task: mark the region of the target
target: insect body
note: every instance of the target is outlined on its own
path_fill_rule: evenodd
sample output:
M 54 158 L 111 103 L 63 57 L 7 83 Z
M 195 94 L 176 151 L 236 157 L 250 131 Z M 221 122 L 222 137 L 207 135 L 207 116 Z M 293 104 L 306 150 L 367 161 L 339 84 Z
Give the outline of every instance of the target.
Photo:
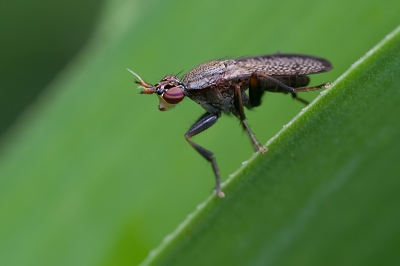
M 264 91 L 285 93 L 289 93 L 296 99 L 306 104 L 309 102 L 297 97 L 296 93 L 310 91 L 328 87 L 330 83 L 326 83 L 312 87 L 306 87 L 310 81 L 307 75 L 329 71 L 332 67 L 331 63 L 325 59 L 307 55 L 277 53 L 279 54 L 240 58 L 233 60 L 217 60 L 206 62 L 191 70 L 180 79 L 173 75 L 168 75 L 155 85 L 148 84 L 135 73 L 128 69 L 133 74 L 140 80 L 135 82 L 143 87 L 142 94 L 156 94 L 159 99 L 159 110 L 164 111 L 169 110 L 185 98 L 188 97 L 203 107 L 206 111 L 190 128 L 185 135 L 186 140 L 201 156 L 211 163 L 216 179 L 216 192 L 219 197 L 225 197 L 220 187 L 220 175 L 214 154 L 191 140 L 191 137 L 211 127 L 218 119 L 222 113 L 233 114 L 240 119 L 242 127 L 248 134 L 255 149 L 264 154 L 267 150 L 258 141 L 247 123 L 244 111 L 244 107 L 251 109 L 260 105 Z M 248 95 L 245 90 L 249 90 Z

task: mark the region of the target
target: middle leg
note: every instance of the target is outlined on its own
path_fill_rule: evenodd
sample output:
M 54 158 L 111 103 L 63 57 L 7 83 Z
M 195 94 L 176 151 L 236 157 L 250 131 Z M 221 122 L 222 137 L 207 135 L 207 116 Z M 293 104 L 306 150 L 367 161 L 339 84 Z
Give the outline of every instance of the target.
M 243 101 L 242 101 L 240 85 L 235 85 L 234 92 L 234 104 L 236 109 L 237 115 L 238 113 L 243 128 L 248 134 L 253 144 L 253 147 L 261 153 L 263 154 L 267 152 L 267 148 L 264 148 L 259 142 L 252 131 L 247 123 L 246 118 L 244 112 Z

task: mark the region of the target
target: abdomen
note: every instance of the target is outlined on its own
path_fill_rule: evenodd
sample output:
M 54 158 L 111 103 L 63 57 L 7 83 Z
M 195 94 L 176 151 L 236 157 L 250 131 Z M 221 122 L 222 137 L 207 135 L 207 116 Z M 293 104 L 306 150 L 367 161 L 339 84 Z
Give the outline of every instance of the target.
M 310 80 L 308 76 L 273 76 L 271 77 L 283 83 L 288 86 L 293 87 L 293 88 L 304 87 L 308 85 Z M 265 91 L 276 92 L 280 92 L 287 93 L 287 90 L 284 89 L 280 87 L 275 83 L 272 81 L 262 77 L 258 77 L 259 85 L 261 89 Z

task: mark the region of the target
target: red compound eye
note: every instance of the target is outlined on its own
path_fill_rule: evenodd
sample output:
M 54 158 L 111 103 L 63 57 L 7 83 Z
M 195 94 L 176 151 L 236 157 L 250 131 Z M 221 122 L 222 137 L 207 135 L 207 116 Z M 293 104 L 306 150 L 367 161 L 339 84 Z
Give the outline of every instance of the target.
M 165 101 L 170 104 L 176 104 L 183 100 L 183 99 L 185 96 L 181 88 L 179 87 L 173 87 L 169 89 L 162 95 L 162 96 Z

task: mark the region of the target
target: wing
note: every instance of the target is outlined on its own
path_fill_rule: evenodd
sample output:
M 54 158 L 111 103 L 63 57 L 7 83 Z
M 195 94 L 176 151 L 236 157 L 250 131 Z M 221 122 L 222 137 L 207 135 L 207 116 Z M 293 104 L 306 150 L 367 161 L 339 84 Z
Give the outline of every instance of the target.
M 245 72 L 250 73 L 257 72 L 261 72 L 267 75 L 274 76 L 306 75 L 319 73 L 328 71 L 332 68 L 332 64 L 325 59 L 313 56 L 308 55 L 294 54 L 284 54 L 276 53 L 278 54 L 249 57 L 245 57 L 236 59 L 237 66 L 246 70 Z
M 325 72 L 333 68 L 332 67 L 331 63 L 325 59 L 307 55 L 293 54 L 279 54 L 239 58 L 235 60 L 214 60 L 203 63 L 191 70 L 183 76 L 182 81 L 187 90 L 194 90 L 203 89 L 222 81 L 229 81 L 239 79 L 247 79 L 255 72 L 259 72 L 271 76 L 301 76 L 318 73 Z

